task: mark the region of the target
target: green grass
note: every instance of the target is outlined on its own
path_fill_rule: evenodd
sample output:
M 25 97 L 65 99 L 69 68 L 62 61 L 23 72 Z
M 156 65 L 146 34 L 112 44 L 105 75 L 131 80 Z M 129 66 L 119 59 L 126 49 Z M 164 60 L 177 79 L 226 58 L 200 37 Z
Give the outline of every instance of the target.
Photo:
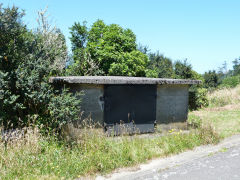
M 218 109 L 210 108 L 203 110 L 195 112 L 190 113 L 189 117 L 193 116 L 195 117 L 196 116 L 200 118 L 204 124 L 211 124 L 220 135 L 220 136 L 224 138 L 238 133 L 240 132 L 240 107 L 237 106 L 233 109 L 226 109 L 222 108 Z
M 76 143 L 68 145 L 55 140 L 40 136 L 39 134 L 31 133 L 28 138 L 27 138 L 8 144 L 7 149 L 5 149 L 4 143 L 0 143 L 0 175 L 1 179 L 57 179 L 61 178 L 68 179 L 73 179 L 82 176 L 87 176 L 99 173 L 107 173 L 117 168 L 135 165 L 156 157 L 163 157 L 172 154 L 176 154 L 203 144 L 216 143 L 220 140 L 218 136 L 212 129 L 206 128 L 208 129 L 193 130 L 188 134 L 183 134 L 179 132 L 175 132 L 165 136 L 153 138 L 141 138 L 137 136 L 115 138 L 113 137 L 106 137 L 100 133 L 92 132 L 91 136 L 86 132 L 86 136 Z
M 240 132 L 240 84 L 236 87 L 231 89 L 231 88 L 220 89 L 208 94 L 208 98 L 210 102 L 210 104 L 208 108 L 202 109 L 201 110 L 189 113 L 189 118 L 190 122 L 193 122 L 193 124 L 199 124 L 199 121 L 204 124 L 209 124 L 214 127 L 217 132 L 219 133 L 220 137 L 224 138 L 238 133 Z

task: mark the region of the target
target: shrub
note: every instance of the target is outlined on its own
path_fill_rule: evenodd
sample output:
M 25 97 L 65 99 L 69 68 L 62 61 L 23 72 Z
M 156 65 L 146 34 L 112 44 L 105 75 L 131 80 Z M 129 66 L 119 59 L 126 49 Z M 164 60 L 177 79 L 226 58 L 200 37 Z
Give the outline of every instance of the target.
M 200 128 L 202 125 L 202 119 L 198 116 L 192 114 L 188 116 L 187 123 L 189 127 L 196 128 Z
M 199 108 L 207 107 L 209 104 L 209 102 L 207 96 L 207 91 L 208 93 L 207 89 L 203 88 L 192 88 L 194 89 L 190 89 L 189 94 L 189 109 L 191 110 L 195 110 Z
M 236 87 L 239 83 L 240 85 L 240 76 L 230 76 L 232 77 L 227 77 L 223 79 L 221 84 L 220 87 L 220 88 L 224 87 L 231 88 Z
M 205 125 L 200 128 L 199 129 L 199 138 L 201 139 L 202 143 L 203 144 L 207 144 L 211 143 L 215 144 L 220 143 L 218 142 L 222 139 L 221 138 L 219 134 L 215 129 L 214 127 L 209 124 L 207 125 Z
M 192 85 L 189 90 L 189 109 L 192 110 L 196 110 L 196 109 L 208 106 L 207 91 L 203 86 L 204 82 L 204 78 L 199 74 L 196 71 L 192 70 L 192 68 L 191 64 L 188 63 L 187 60 L 182 61 L 177 61 L 174 68 L 175 78 L 184 79 L 202 80 L 202 83 L 197 85 Z
M 55 27 L 51 28 L 46 21 L 44 12 L 39 12 L 39 19 L 43 20 L 39 22 L 39 26 L 36 31 L 29 31 L 25 25 L 21 21 L 24 14 L 20 12 L 17 7 L 7 8 L 3 8 L 0 5 L 0 88 L 0 123 L 6 128 L 14 127 L 12 128 L 27 126 L 30 124 L 39 124 L 40 122 L 46 127 L 57 128 L 63 123 L 75 116 L 79 111 L 79 109 L 71 109 L 72 104 L 77 104 L 80 102 L 73 95 L 64 90 L 63 94 L 59 95 L 48 82 L 49 76 L 61 73 L 62 69 L 67 57 L 67 51 L 63 35 Z M 75 112 L 65 112 L 68 108 Z M 64 105 L 66 109 L 62 108 Z

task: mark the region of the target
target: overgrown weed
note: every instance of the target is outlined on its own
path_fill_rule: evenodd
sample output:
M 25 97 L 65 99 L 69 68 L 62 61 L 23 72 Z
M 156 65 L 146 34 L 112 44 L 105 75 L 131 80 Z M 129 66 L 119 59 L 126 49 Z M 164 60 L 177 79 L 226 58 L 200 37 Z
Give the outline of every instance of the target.
M 44 136 L 40 134 L 38 129 L 30 128 L 27 129 L 27 133 L 19 139 L 7 142 L 7 149 L 5 149 L 4 141 L 0 141 L 0 173 L 2 179 L 41 179 L 46 177 L 55 179 L 62 178 L 70 179 L 88 175 L 93 175 L 97 173 L 107 173 L 117 168 L 135 165 L 156 157 L 161 157 L 182 152 L 187 149 L 191 149 L 202 144 L 215 143 L 218 141 L 218 135 L 212 132 L 213 129 L 193 130 L 188 133 L 183 133 L 180 131 L 175 131 L 168 134 L 170 135 L 153 138 L 141 138 L 137 135 L 133 135 L 130 139 L 128 136 L 113 137 L 115 136 L 108 136 L 101 131 L 89 126 L 81 129 L 81 134 L 76 141 L 60 140 L 51 136 Z
M 208 94 L 209 103 L 209 107 L 222 107 L 226 105 L 232 104 L 236 104 L 240 103 L 240 85 L 236 86 L 238 87 L 232 88 L 225 88 L 214 91 Z
M 240 132 L 240 85 L 236 86 L 238 87 L 232 88 L 225 88 L 213 91 L 208 94 L 209 103 L 210 103 L 208 108 L 201 109 L 197 111 L 190 112 L 189 114 L 188 123 L 194 126 L 195 124 L 199 124 L 200 123 L 207 127 L 210 123 L 212 128 L 213 127 L 216 129 L 213 131 L 217 131 L 220 137 L 223 138 L 236 134 Z

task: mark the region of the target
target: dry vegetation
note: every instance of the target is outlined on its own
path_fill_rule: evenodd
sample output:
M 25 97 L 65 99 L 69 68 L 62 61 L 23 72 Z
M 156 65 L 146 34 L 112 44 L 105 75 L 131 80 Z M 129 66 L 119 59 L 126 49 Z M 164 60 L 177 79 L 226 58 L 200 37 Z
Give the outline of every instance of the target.
M 232 135 L 240 132 L 240 86 L 238 86 L 232 89 L 228 88 L 218 90 L 208 94 L 209 101 L 210 103 L 209 107 L 198 111 L 191 112 L 189 116 L 190 119 L 194 119 L 196 121 L 200 121 L 204 124 L 209 123 L 213 126 L 220 135 L 222 137 L 230 136 Z
M 136 135 L 128 137 L 124 136 L 116 138 L 114 137 L 106 137 L 103 133 L 87 128 L 82 130 L 81 138 L 74 142 L 59 141 L 56 137 L 48 136 L 43 136 L 35 129 L 28 128 L 25 135 L 13 140 L 6 142 L 0 142 L 0 179 L 60 179 L 58 178 L 71 179 L 81 176 L 86 176 L 93 175 L 97 173 L 106 173 L 117 168 L 135 165 L 156 157 L 163 157 L 172 154 L 183 152 L 184 150 L 191 149 L 202 144 L 215 143 L 219 142 L 219 135 L 210 128 L 206 127 L 197 130 L 193 130 L 189 133 L 182 133 L 178 131 L 174 131 L 165 136 L 153 138 L 141 138 Z
M 209 104 L 209 106 L 210 108 L 215 107 L 222 107 L 228 105 L 230 106 L 235 105 L 239 105 L 240 103 L 240 85 L 236 87 L 231 89 L 232 88 L 224 88 L 219 90 L 213 91 L 214 92 L 208 94 Z

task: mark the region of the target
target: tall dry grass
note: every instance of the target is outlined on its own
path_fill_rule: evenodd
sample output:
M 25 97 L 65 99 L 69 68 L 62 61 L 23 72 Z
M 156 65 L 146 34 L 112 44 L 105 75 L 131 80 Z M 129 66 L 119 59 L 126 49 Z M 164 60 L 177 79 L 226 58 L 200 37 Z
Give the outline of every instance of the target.
M 214 127 L 221 137 L 222 138 L 223 138 L 237 134 L 240 132 L 240 85 L 236 86 L 238 87 L 232 88 L 227 88 L 216 90 L 208 94 L 209 103 L 209 107 L 195 111 L 189 113 L 188 120 L 189 124 L 193 126 L 198 126 L 201 124 L 211 124 L 212 127 Z
M 219 141 L 218 135 L 211 129 L 205 129 L 193 130 L 189 133 L 182 133 L 178 131 L 172 132 L 165 136 L 153 138 L 140 138 L 138 135 L 130 136 L 111 137 L 93 128 L 84 128 L 80 133 L 79 139 L 74 141 L 61 141 L 52 136 L 44 136 L 40 134 L 38 129 L 27 128 L 24 135 L 14 139 L 10 139 L 4 142 L 4 138 L 0 137 L 0 179 L 73 179 L 82 176 L 86 176 L 93 175 L 97 173 L 105 173 L 117 168 L 135 165 L 135 164 L 144 162 L 155 157 L 160 157 L 182 152 L 182 151 L 193 148 L 202 144 L 215 143 Z
M 236 86 L 238 87 L 232 88 L 225 88 L 218 90 L 212 92 L 208 94 L 209 103 L 209 107 L 222 107 L 226 105 L 240 104 L 240 85 Z

